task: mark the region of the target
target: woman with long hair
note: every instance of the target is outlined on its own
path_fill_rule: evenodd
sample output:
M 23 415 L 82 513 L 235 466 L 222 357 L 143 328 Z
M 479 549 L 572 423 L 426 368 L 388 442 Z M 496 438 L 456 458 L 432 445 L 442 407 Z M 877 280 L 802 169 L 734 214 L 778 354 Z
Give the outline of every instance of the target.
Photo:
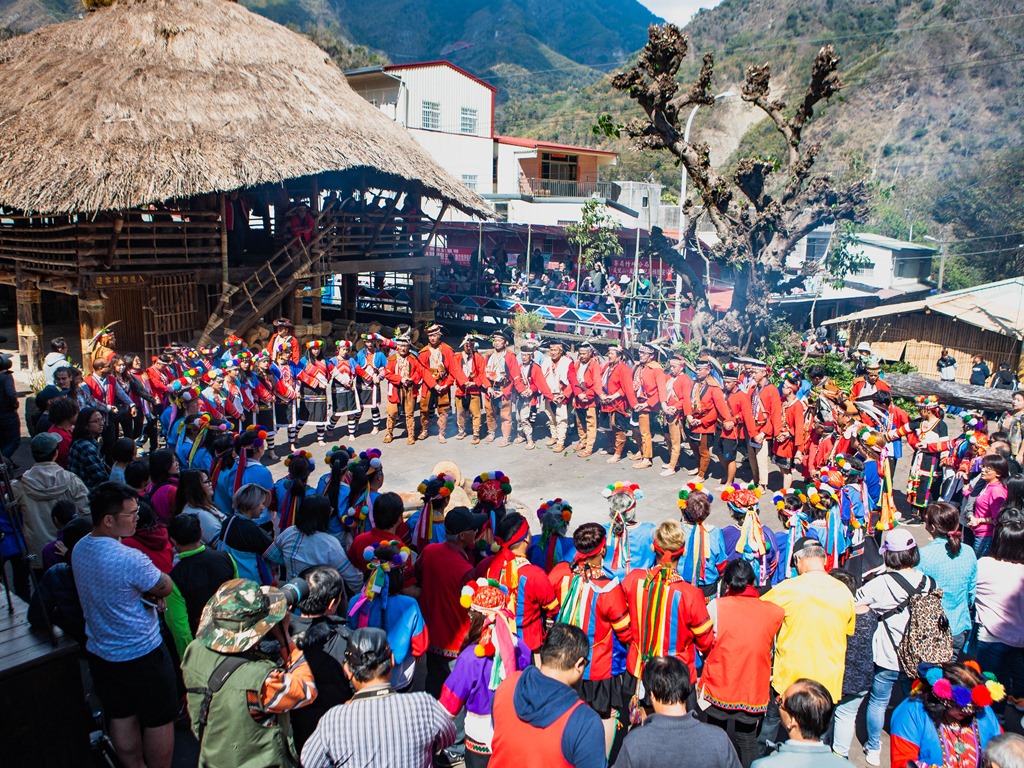
M 100 449 L 99 438 L 103 434 L 106 424 L 104 413 L 96 408 L 88 407 L 79 411 L 72 434 L 72 442 L 68 456 L 68 470 L 77 475 L 90 490 L 108 480 L 110 472 Z
M 271 471 L 260 463 L 269 444 L 269 435 L 261 429 L 253 427 L 242 431 L 234 440 L 234 460 L 230 465 L 230 469 L 221 469 L 215 487 L 215 502 L 220 510 L 232 509 L 234 494 L 245 484 L 255 484 L 271 493 L 275 487 Z M 258 525 L 270 525 L 272 516 L 268 509 L 257 520 Z
M 165 526 L 171 517 L 175 508 L 175 499 L 180 469 L 180 465 L 177 456 L 171 451 L 167 449 L 158 449 L 149 456 L 151 484 L 150 499 L 158 518 Z
M 1024 696 L 1024 625 L 1021 620 L 1024 615 L 1024 513 L 1014 509 L 1007 509 L 1001 514 L 995 530 L 990 554 L 979 559 L 977 567 L 975 649 L 982 671 L 999 675 L 1006 685 L 1010 696 L 1019 697 Z
M 175 515 L 184 514 L 194 514 L 198 516 L 201 526 L 203 543 L 211 547 L 216 547 L 226 515 L 219 510 L 213 500 L 213 486 L 208 473 L 200 468 L 181 471 L 175 497 Z
M 378 496 L 384 481 L 384 474 L 380 449 L 370 449 L 359 454 L 359 459 L 349 465 L 350 481 L 349 487 L 348 508 L 341 519 L 344 530 L 342 542 L 346 547 L 350 545 L 354 537 L 373 528 L 373 503 Z
M 974 533 L 973 549 L 978 557 L 983 557 L 988 553 L 993 541 L 993 535 L 1000 511 L 1008 495 L 1006 480 L 1009 474 L 1009 464 L 1003 456 L 993 454 L 984 456 L 981 461 L 980 480 L 984 486 L 977 498 L 968 525 Z
M 294 525 L 284 530 L 264 553 L 264 560 L 284 567 L 287 579 L 300 574 L 308 568 L 319 565 L 335 568 L 342 575 L 349 596 L 356 594 L 363 586 L 363 577 L 352 565 L 337 539 L 326 531 L 330 511 L 329 501 L 321 496 L 312 495 L 304 497 L 298 508 Z
M 653 537 L 655 526 L 652 522 L 641 522 L 636 519 L 636 503 L 644 497 L 638 484 L 619 481 L 611 484 L 601 491 L 608 502 L 608 514 L 610 521 L 606 528 L 608 533 L 609 543 L 604 565 L 609 572 L 621 580 L 633 568 L 647 568 L 654 564 Z
M 132 407 L 119 409 L 116 420 L 120 428 L 121 435 L 136 440 L 141 432 L 141 425 L 142 415 L 138 404 L 133 396 L 133 390 L 136 386 L 135 381 L 130 372 L 128 359 L 124 356 L 115 355 L 110 358 L 110 370 L 117 386 L 125 398 L 132 402 Z M 139 429 L 136 435 L 136 428 L 138 423 Z
M 982 675 L 981 670 L 974 661 L 928 667 L 913 686 L 911 696 L 902 702 L 892 713 L 890 747 L 892 768 L 907 768 L 912 765 L 951 768 L 982 768 L 984 749 L 990 740 L 1001 733 L 1001 728 L 991 706 L 993 702 L 1001 701 L 1005 695 L 1004 687 L 995 680 Z
M 351 479 L 349 471 L 350 463 L 355 459 L 355 451 L 344 445 L 339 445 L 329 449 L 325 457 L 329 471 L 321 476 L 317 484 L 317 493 L 328 498 L 331 503 L 331 515 L 328 531 L 340 538 L 345 530 L 340 520 L 347 510 L 350 488 L 349 484 Z
M 947 502 L 938 502 L 929 505 L 925 511 L 925 529 L 932 537 L 932 541 L 920 549 L 920 562 L 917 569 L 934 580 L 936 584 L 943 592 L 942 605 L 949 622 L 955 651 L 959 654 L 963 649 L 971 629 L 971 610 L 973 606 L 978 567 L 977 559 L 972 548 L 963 546 L 963 533 L 960 522 L 959 509 Z
M 428 646 L 428 634 L 419 603 L 413 598 L 402 594 L 408 562 L 408 550 L 397 539 L 366 548 L 363 554 L 366 561 L 368 574 L 361 594 L 351 602 L 348 615 L 351 627 L 376 627 L 386 632 L 396 661 L 392 671 L 392 687 L 399 691 L 411 689 L 417 664 L 423 659 Z
M 297 451 L 285 458 L 284 462 L 288 473 L 285 477 L 275 483 L 275 494 L 278 504 L 278 518 L 277 522 L 278 530 L 283 532 L 295 522 L 297 510 L 305 497 L 314 494 L 314 489 L 309 486 L 309 476 L 315 467 L 311 454 L 305 451 Z
M 128 363 L 128 372 L 131 377 L 131 397 L 137 409 L 134 425 L 135 439 L 141 448 L 148 438 L 150 451 L 157 449 L 157 410 L 160 405 L 155 395 L 141 356 L 130 353 L 124 356 Z
M 463 588 L 462 597 L 463 605 L 469 604 L 470 628 L 450 675 L 444 684 L 440 698 L 441 704 L 454 719 L 465 709 L 466 750 L 465 755 L 465 768 L 484 768 L 488 765 L 493 734 L 492 709 L 496 689 L 505 678 L 529 665 L 532 660 L 532 654 L 523 639 L 515 633 L 515 617 L 508 606 L 508 595 L 495 580 L 480 578 Z

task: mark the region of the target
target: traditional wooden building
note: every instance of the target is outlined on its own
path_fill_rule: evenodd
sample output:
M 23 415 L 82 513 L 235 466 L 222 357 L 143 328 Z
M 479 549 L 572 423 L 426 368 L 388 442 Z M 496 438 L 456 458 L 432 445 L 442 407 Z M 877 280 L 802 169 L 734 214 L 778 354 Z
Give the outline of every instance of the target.
M 1017 277 L 970 288 L 933 295 L 921 300 L 879 306 L 826 321 L 826 325 L 848 328 L 850 346 L 868 341 L 873 352 L 883 360 L 912 363 L 922 375 L 938 379 L 937 363 L 943 349 L 947 349 L 958 360 L 957 381 L 967 383 L 971 373 L 971 358 L 979 354 L 993 371 L 1004 361 L 1020 375 L 1024 375 L 1024 277 Z
M 151 354 L 174 341 L 218 343 L 227 332 L 244 334 L 272 316 L 289 313 L 297 324 L 320 322 L 319 287 L 327 275 L 343 275 L 344 311 L 355 317 L 358 273 L 396 271 L 412 273 L 414 321 L 430 319 L 430 270 L 438 260 L 426 250 L 448 205 L 480 218 L 492 215 L 488 204 L 437 165 L 406 131 L 355 94 L 329 56 L 302 36 L 226 0 L 118 0 L 110 7 L 87 13 L 83 19 L 49 26 L 0 44 L 0 280 L 16 301 L 20 352 L 30 368 L 38 364 L 44 315 L 54 307 L 76 308 L 83 346 L 105 325 L 118 319 L 119 348 Z

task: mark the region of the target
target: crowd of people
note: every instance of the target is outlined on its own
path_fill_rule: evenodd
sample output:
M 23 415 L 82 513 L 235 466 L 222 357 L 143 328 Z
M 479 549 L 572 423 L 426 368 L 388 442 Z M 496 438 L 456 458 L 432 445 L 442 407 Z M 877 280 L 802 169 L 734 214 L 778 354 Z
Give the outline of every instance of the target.
M 859 710 L 866 709 L 865 761 L 879 766 L 887 712 L 891 766 L 1023 765 L 1024 619 L 1024 392 L 996 425 L 970 413 L 954 435 L 935 396 L 918 398 L 914 419 L 894 404 L 876 360 L 863 355 L 863 374 L 844 392 L 819 369 L 774 372 L 762 360 L 672 356 L 665 371 L 654 347 L 608 349 L 606 361 L 586 342 L 571 356 L 563 344 L 526 337 L 515 352 L 505 334 L 495 332 L 488 357 L 469 336 L 458 353 L 443 342 L 439 326 L 426 328 L 427 344 L 414 354 L 409 329 L 336 344 L 331 357 L 317 339 L 300 345 L 288 320 L 280 319 L 264 351 L 252 353 L 234 336 L 220 349 L 169 349 L 141 373 L 134 355 L 117 356 L 113 334 L 100 335 L 86 382 L 65 360 L 47 359 L 53 386 L 31 431 L 32 466 L 14 483 L 15 514 L 4 554 L 35 576 L 16 580 L 37 624 L 55 623 L 81 642 L 118 756 L 128 767 L 170 765 L 176 718 L 188 716 L 203 766 L 465 765 L 470 766 L 826 766 L 846 763 Z M 606 484 L 608 522 L 573 524 L 571 499 L 553 498 L 527 516 L 511 502 L 514 478 L 497 469 L 462 485 L 452 472 L 436 467 L 416 489 L 386 487 L 384 449 L 325 444 L 337 429 L 354 439 L 365 409 L 383 446 L 403 427 L 409 444 L 427 438 L 436 419 L 438 442 L 446 443 L 453 399 L 456 438 L 537 449 L 535 434 L 546 420 L 547 445 L 563 453 L 575 430 L 579 456 L 604 451 L 610 465 L 622 463 L 631 439 L 635 470 L 651 469 L 658 421 L 664 421 L 667 476 L 694 460 L 674 510 L 653 511 L 658 523 L 640 521 L 643 491 L 633 478 Z M 893 476 L 904 442 L 912 453 L 906 515 L 896 512 Z M 275 482 L 269 469 L 279 428 L 287 429 L 286 476 Z M 320 456 L 295 445 L 305 424 L 313 426 Z M 719 528 L 708 521 L 714 503 L 727 510 L 733 524 Z M 909 526 L 919 521 L 932 542 L 922 545 Z M 773 509 L 778 529 L 762 520 Z

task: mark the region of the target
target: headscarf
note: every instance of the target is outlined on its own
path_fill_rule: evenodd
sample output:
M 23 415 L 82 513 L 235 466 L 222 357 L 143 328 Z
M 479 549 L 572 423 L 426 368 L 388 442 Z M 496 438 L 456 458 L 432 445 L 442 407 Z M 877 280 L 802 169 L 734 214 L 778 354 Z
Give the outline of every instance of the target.
M 762 524 L 758 514 L 758 503 L 761 493 L 760 488 L 753 484 L 744 486 L 734 483 L 722 492 L 721 497 L 734 513 L 743 515 L 735 551 L 747 559 L 758 561 L 760 566 L 758 576 L 760 585 L 767 583 L 767 555 L 770 545 L 766 540 Z
M 493 662 L 487 688 L 494 692 L 511 671 L 516 669 L 516 654 L 513 633 L 515 618 L 508 606 L 509 594 L 505 587 L 491 579 L 480 578 L 463 587 L 460 599 L 462 605 L 484 616 L 484 626 L 474 652 L 478 658 L 493 657 Z

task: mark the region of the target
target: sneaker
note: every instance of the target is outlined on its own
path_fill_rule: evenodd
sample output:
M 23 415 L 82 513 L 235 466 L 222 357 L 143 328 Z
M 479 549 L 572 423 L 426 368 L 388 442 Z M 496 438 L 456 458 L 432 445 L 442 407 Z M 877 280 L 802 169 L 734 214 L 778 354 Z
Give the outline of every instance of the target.
M 874 750 L 865 750 L 865 761 L 868 766 L 880 766 L 880 759 L 881 749 L 876 749 Z
M 666 467 L 660 474 L 659 472 L 660 476 L 669 477 L 675 474 L 678 471 L 670 467 Z

